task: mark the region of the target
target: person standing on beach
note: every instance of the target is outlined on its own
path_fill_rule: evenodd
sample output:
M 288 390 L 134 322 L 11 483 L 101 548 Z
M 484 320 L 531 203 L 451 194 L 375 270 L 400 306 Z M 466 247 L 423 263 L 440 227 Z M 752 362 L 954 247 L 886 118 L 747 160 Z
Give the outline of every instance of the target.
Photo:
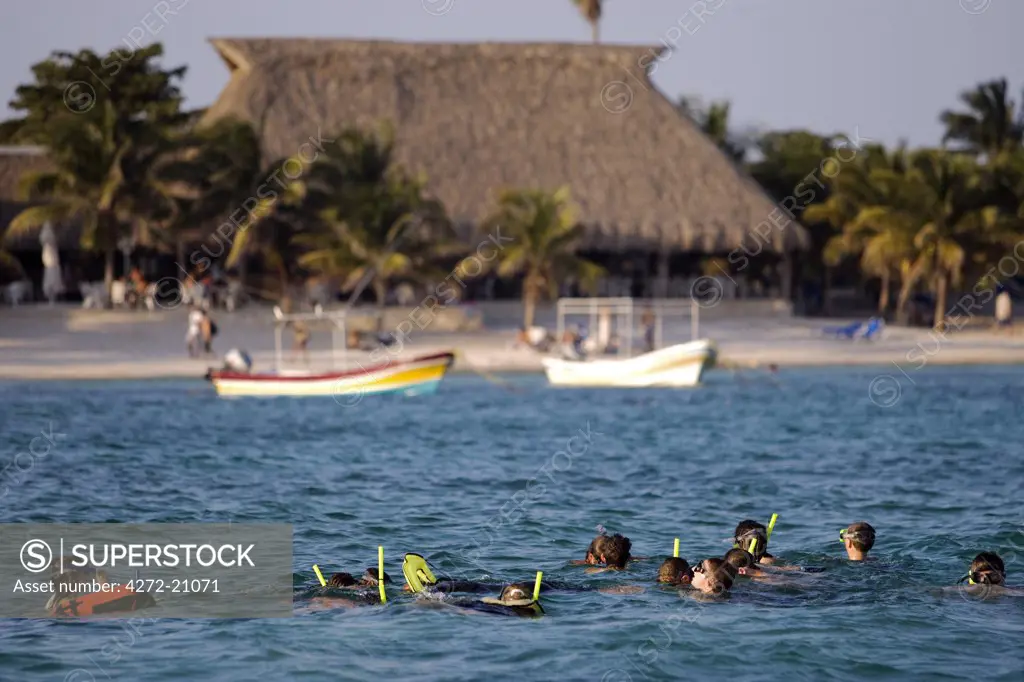
M 641 322 L 643 333 L 645 348 L 645 352 L 649 353 L 654 350 L 655 334 L 655 324 L 656 320 L 653 310 L 647 307 L 642 315 Z
M 310 331 L 308 325 L 304 322 L 300 320 L 293 323 L 294 340 L 293 345 L 293 352 L 296 356 L 301 355 L 304 363 L 309 365 L 308 344 L 310 337 Z
M 1012 302 L 1008 292 L 1005 288 L 996 296 L 995 305 L 995 316 L 997 328 L 1002 329 L 1010 329 L 1012 324 Z
M 217 331 L 216 325 L 206 310 L 202 310 L 200 313 L 202 317 L 200 325 L 202 339 L 204 346 L 204 351 L 206 355 L 212 355 L 212 340 Z
M 189 304 L 188 324 L 186 338 L 188 353 L 190 357 L 197 357 L 199 354 L 199 345 L 202 334 L 204 314 L 195 304 Z

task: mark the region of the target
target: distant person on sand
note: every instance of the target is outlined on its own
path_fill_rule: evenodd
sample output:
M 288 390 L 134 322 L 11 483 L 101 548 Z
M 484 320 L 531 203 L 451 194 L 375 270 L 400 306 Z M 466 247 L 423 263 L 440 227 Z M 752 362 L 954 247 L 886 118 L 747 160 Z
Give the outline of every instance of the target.
M 641 321 L 644 336 L 645 352 L 651 352 L 654 350 L 655 334 L 655 316 L 651 308 L 646 308 L 642 316 Z
M 996 296 L 995 305 L 995 313 L 996 325 L 998 329 L 1010 329 L 1012 325 L 1012 302 L 1008 291 L 1004 289 Z
M 301 355 L 304 363 L 309 364 L 308 348 L 308 344 L 311 335 L 308 327 L 306 323 L 300 320 L 295 322 L 293 326 L 294 339 L 292 351 L 296 356 Z
M 219 332 L 216 324 L 207 312 L 204 310 L 199 313 L 203 316 L 200 324 L 201 332 L 201 336 L 203 341 L 205 355 L 213 355 L 212 344 L 213 337 Z
M 194 303 L 189 305 L 188 324 L 186 338 L 188 353 L 190 357 L 195 357 L 199 356 L 199 346 L 202 335 L 204 314 Z

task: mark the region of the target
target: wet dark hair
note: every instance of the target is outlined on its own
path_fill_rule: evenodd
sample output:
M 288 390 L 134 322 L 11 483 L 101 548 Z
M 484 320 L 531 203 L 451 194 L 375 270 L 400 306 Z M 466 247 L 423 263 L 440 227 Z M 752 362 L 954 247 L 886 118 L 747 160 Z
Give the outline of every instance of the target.
M 342 572 L 332 574 L 328 582 L 328 587 L 345 587 L 352 586 L 356 584 L 354 577 L 351 574 Z
M 363 576 L 363 581 L 364 583 L 376 585 L 378 582 L 378 569 L 374 567 L 371 567 L 366 569 Z M 384 584 L 386 585 L 391 583 L 391 578 L 385 571 L 384 576 Z
M 616 534 L 606 538 L 602 551 L 607 566 L 621 569 L 625 567 L 630 557 L 631 541 L 620 534 Z
M 845 533 L 844 538 L 850 540 L 854 548 L 861 552 L 867 552 L 873 547 L 876 535 L 875 529 L 869 524 L 865 522 L 856 522 L 849 525 Z
M 756 538 L 757 542 L 753 554 L 754 558 L 758 561 L 767 554 L 767 548 L 768 542 L 766 526 L 756 521 L 748 519 L 740 522 L 737 526 L 734 532 L 734 540 L 737 546 L 749 552 L 751 541 Z
M 969 571 L 969 577 L 977 584 L 1002 585 L 1005 583 L 1005 568 L 1003 560 L 996 554 L 992 552 L 982 552 L 976 556 L 971 565 Z
M 703 561 L 702 564 L 705 575 L 715 594 L 719 594 L 731 588 L 734 580 L 737 574 L 734 566 L 720 558 L 711 558 Z
M 724 555 L 723 560 L 737 569 L 748 569 L 753 568 L 758 570 L 754 556 L 745 549 L 737 547 L 730 550 Z
M 599 560 L 602 554 L 604 554 L 608 543 L 609 537 L 603 534 L 595 537 L 590 544 L 587 551 L 588 555 L 592 555 Z
M 659 569 L 657 579 L 658 583 L 679 584 L 687 584 L 692 580 L 693 572 L 686 559 L 675 557 L 670 557 L 665 559 Z

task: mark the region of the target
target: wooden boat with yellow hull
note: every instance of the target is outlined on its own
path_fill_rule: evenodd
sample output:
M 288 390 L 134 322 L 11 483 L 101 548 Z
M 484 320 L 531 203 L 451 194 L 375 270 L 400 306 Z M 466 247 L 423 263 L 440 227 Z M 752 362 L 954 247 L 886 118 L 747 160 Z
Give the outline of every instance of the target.
M 395 393 L 418 395 L 433 393 L 454 361 L 454 353 L 445 352 L 348 370 L 317 373 L 309 372 L 283 372 L 249 373 L 226 370 L 211 370 L 207 376 L 220 396 L 333 396 L 340 401 L 353 401 L 364 395 Z
M 224 367 L 210 369 L 205 377 L 220 396 L 333 396 L 339 403 L 354 404 L 364 395 L 395 393 L 417 395 L 433 393 L 454 362 L 454 352 L 443 352 L 399 359 L 389 352 L 371 354 L 371 364 L 365 367 L 358 357 L 349 357 L 346 352 L 347 310 L 329 311 L 318 309 L 312 313 L 284 313 L 275 306 L 275 370 L 265 372 L 252 372 L 252 361 L 248 354 L 235 348 L 226 355 Z M 284 369 L 283 334 L 288 327 L 300 323 L 306 325 L 321 324 L 330 327 L 333 338 L 332 365 L 329 369 Z

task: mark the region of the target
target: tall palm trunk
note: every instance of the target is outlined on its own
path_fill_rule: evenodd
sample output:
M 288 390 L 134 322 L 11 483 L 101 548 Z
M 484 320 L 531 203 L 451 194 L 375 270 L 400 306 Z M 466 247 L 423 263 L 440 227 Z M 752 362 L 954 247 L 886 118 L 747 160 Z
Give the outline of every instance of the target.
M 940 269 L 935 277 L 935 282 L 934 286 L 936 299 L 935 304 L 933 327 L 940 329 L 944 329 L 944 319 L 946 315 L 947 307 L 948 283 L 948 274 L 944 269 Z
M 186 245 L 182 237 L 178 236 L 176 240 L 176 258 L 179 268 L 187 272 L 187 268 L 185 267 L 186 251 Z
M 523 295 L 524 315 L 523 320 L 524 328 L 528 330 L 533 326 L 535 318 L 536 305 L 540 295 L 540 288 L 534 275 L 531 273 L 524 278 L 523 287 Z
M 822 288 L 822 314 L 826 316 L 831 316 L 832 312 L 831 291 L 832 269 L 827 265 L 823 267 Z
M 889 306 L 891 295 L 891 275 L 886 271 L 881 278 L 881 289 L 878 304 L 878 313 L 884 318 Z
M 378 311 L 375 330 L 378 334 L 382 332 L 383 328 L 387 289 L 385 281 L 381 278 L 375 275 L 371 285 L 375 294 Z
M 913 282 L 906 278 L 901 285 L 896 304 L 896 319 L 899 324 L 907 325 L 909 319 L 909 315 L 907 309 L 907 305 L 912 290 Z
M 114 274 L 116 254 L 116 250 L 114 246 L 108 246 L 105 251 L 104 282 L 108 296 L 112 291 L 112 286 L 114 279 Z
M 591 21 L 592 33 L 592 38 L 594 45 L 599 43 L 599 21 Z

